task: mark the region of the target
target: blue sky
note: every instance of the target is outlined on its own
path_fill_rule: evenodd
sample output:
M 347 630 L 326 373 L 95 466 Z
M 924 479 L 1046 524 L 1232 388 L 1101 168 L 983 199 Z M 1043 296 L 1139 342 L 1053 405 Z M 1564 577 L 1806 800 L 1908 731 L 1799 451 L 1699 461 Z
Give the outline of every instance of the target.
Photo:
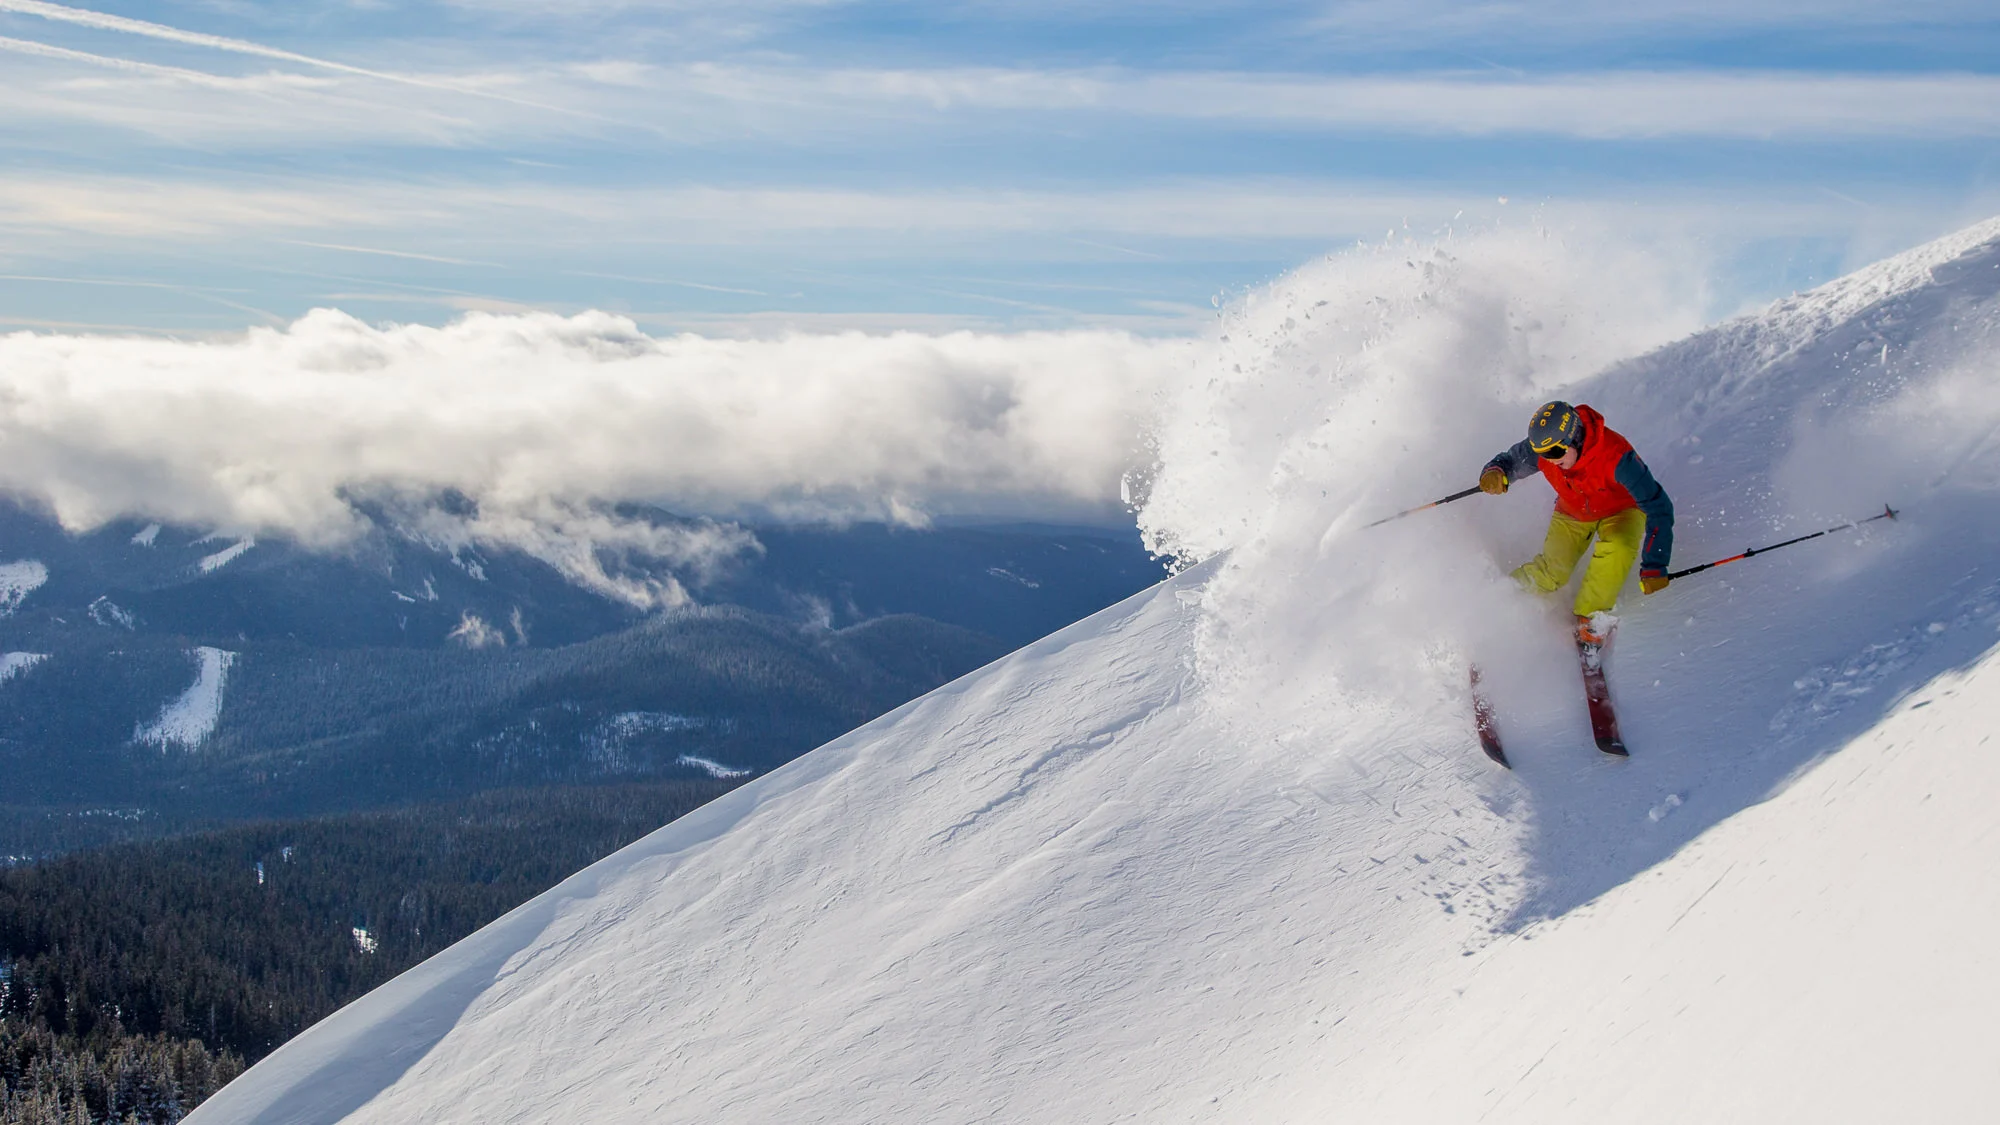
M 178 0 L 71 5 L 0 1 L 0 329 L 227 332 L 337 306 L 369 322 L 443 323 L 468 310 L 615 310 L 652 331 L 754 336 L 783 330 L 1120 327 L 1151 334 L 1187 332 L 1213 314 L 1211 301 L 1354 241 L 1497 223 L 1604 226 L 1697 248 L 1717 264 L 1716 312 L 1783 293 L 2000 210 L 2000 16 L 1990 3 L 1663 1 L 1628 14 L 1594 2 L 1388 3 L 801 2 Z

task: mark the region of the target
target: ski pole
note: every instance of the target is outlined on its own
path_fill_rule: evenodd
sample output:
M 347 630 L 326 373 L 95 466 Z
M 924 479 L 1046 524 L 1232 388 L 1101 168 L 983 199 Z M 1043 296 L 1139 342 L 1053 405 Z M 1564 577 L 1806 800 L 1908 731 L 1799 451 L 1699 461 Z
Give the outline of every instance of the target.
M 1883 513 L 1767 546 L 1749 549 L 1739 554 L 1679 571 L 1671 572 L 1666 576 L 1670 579 L 1677 579 L 1719 566 L 1839 531 L 1857 527 L 1868 522 L 1881 519 L 1893 519 L 1898 513 L 1886 505 Z
M 1370 528 L 1465 498 L 1481 491 L 1478 485 L 1442 498 L 1373 522 L 1363 528 Z

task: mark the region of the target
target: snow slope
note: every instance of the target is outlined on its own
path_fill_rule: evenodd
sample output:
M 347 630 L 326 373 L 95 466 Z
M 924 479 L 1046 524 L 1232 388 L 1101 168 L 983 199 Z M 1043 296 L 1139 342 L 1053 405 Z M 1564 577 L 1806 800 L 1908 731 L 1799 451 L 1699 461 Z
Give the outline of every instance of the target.
M 49 575 L 46 565 L 34 559 L 0 564 L 0 617 L 9 616 L 23 604 L 28 595 L 46 583 Z
M 599 863 L 306 1032 L 200 1108 L 190 1121 L 1599 1121 L 1968 1119 L 1997 1092 L 1985 1016 L 2000 998 L 2000 970 L 1979 944 L 2000 918 L 1994 729 L 2000 617 L 2000 223 L 1993 222 L 1741 320 L 1648 350 L 1685 326 L 1634 279 L 1633 262 L 1536 236 L 1366 250 L 1305 268 L 1236 308 L 1160 414 L 1157 462 L 1134 489 L 1155 544 L 1209 562 L 857 730 Z M 1369 531 L 1369 519 L 1460 487 L 1555 389 L 1597 406 L 1636 443 L 1677 500 L 1681 566 L 1898 504 L 1904 516 L 1714 571 L 1626 605 L 1609 666 L 1634 758 L 1615 762 L 1591 750 L 1560 604 L 1518 594 L 1503 573 L 1537 544 L 1549 497 L 1536 483 Z M 1462 688 L 1467 658 L 1483 662 L 1517 770 L 1498 771 L 1477 753 Z
M 0 684 L 32 668 L 48 658 L 48 654 L 29 652 L 0 652 Z
M 213 573 L 243 555 L 255 546 L 257 541 L 252 537 L 243 537 L 238 539 L 229 546 L 220 551 L 208 555 L 197 561 L 196 568 L 203 573 Z
M 237 656 L 234 652 L 203 646 L 192 651 L 198 663 L 196 679 L 185 692 L 167 705 L 152 723 L 140 725 L 134 732 L 133 741 L 154 744 L 165 750 L 173 746 L 192 751 L 213 732 L 220 719 L 228 673 Z

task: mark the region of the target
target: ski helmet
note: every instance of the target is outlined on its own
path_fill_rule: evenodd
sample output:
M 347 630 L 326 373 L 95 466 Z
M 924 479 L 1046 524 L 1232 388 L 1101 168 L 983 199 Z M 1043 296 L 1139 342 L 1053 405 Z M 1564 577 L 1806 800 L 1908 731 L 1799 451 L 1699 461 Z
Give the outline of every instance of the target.
M 1576 447 L 1582 441 L 1583 423 L 1576 409 L 1568 403 L 1559 400 L 1544 404 L 1534 413 L 1529 427 L 1528 440 L 1531 450 L 1539 456 L 1562 457 L 1564 449 Z

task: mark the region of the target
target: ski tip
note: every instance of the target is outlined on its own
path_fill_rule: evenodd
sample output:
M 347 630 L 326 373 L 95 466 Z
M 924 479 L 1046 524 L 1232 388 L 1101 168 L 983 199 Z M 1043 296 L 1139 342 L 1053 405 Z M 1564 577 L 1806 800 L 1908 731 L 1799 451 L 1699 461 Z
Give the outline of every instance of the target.
M 1498 746 L 1489 746 L 1484 748 L 1486 755 L 1493 761 L 1502 767 L 1511 770 L 1511 765 L 1504 753 Z
M 1598 741 L 1597 748 L 1604 753 L 1612 756 L 1629 758 L 1629 752 L 1621 741 L 1607 739 Z

